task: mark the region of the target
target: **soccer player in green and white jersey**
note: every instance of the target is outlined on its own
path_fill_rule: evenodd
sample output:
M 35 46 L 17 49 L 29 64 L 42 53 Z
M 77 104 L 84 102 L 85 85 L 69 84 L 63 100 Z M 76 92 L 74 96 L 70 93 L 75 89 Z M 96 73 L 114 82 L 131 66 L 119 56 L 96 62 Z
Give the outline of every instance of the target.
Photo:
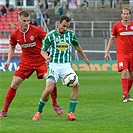
M 48 73 L 46 83 L 46 87 L 42 95 L 38 105 L 38 109 L 37 112 L 32 119 L 33 120 L 39 120 L 40 117 L 44 106 L 48 100 L 49 98 L 50 93 L 53 89 L 59 78 L 63 81 L 64 77 L 68 74 L 71 73 L 75 73 L 71 66 L 70 61 L 71 63 L 71 55 L 72 45 L 78 51 L 83 58 L 84 61 L 89 65 L 90 63 L 88 59 L 84 53 L 80 45 L 79 44 L 75 34 L 73 31 L 68 29 L 70 25 L 70 18 L 66 16 L 61 16 L 58 22 L 58 28 L 48 33 L 43 42 L 43 44 L 41 54 L 46 61 L 49 62 L 48 65 L 49 63 L 48 68 L 49 66 Z M 71 121 L 76 120 L 76 116 L 75 118 L 74 114 L 78 101 L 78 97 L 79 83 L 72 87 L 72 91 L 70 95 L 70 103 L 68 111 L 68 114 L 66 118 Z M 50 56 L 47 55 L 47 51 L 50 47 Z

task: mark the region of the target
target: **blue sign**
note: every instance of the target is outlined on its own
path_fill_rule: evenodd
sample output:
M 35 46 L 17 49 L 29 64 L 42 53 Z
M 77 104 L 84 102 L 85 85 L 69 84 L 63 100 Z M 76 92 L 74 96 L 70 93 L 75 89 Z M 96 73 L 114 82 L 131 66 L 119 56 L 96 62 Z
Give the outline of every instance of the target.
M 8 70 L 6 70 L 4 69 L 4 65 L 6 61 L 7 60 L 0 60 L 0 71 L 15 71 L 19 62 L 19 60 L 11 60 Z

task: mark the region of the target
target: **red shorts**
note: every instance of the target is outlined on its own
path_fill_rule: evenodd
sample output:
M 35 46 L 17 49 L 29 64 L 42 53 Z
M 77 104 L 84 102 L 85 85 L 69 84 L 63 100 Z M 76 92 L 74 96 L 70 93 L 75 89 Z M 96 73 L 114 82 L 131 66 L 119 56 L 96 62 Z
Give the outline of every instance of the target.
M 120 72 L 124 69 L 128 69 L 130 72 L 133 71 L 133 53 L 125 53 L 127 54 L 123 53 L 119 53 L 120 54 L 117 54 L 118 68 L 119 73 Z
M 32 74 L 35 70 L 36 71 L 37 77 L 38 79 L 42 79 L 44 74 L 48 73 L 47 72 L 47 64 L 44 62 L 46 61 L 42 62 L 41 64 L 37 65 L 25 63 L 20 62 L 18 65 L 18 66 L 15 72 L 14 71 L 14 76 L 18 76 L 22 78 L 24 81 L 25 78 L 29 78 Z

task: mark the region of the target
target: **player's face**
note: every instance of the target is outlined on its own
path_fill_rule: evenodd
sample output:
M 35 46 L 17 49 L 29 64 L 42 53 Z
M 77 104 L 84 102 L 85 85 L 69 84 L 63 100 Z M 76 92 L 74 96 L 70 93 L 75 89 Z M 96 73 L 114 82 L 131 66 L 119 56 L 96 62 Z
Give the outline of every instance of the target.
M 130 12 L 128 11 L 130 10 L 123 10 L 121 16 L 123 21 L 127 21 L 130 20 L 131 16 Z
M 60 23 L 59 21 L 58 24 L 58 31 L 61 35 L 62 34 L 69 28 L 70 24 L 70 22 L 68 22 L 65 20 L 64 20 Z
M 30 17 L 25 17 L 21 16 L 19 19 L 20 26 L 22 31 L 26 31 L 28 27 L 30 21 Z

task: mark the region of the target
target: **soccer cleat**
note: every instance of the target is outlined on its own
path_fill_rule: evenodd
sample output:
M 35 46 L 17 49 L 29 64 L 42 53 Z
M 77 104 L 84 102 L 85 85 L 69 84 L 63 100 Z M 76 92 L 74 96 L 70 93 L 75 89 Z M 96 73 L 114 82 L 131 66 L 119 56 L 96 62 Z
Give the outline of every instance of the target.
M 76 120 L 76 117 L 75 117 L 73 112 L 71 112 L 65 117 L 69 120 L 72 121 Z
M 61 109 L 59 105 L 57 105 L 53 107 L 55 112 L 59 115 L 63 114 L 64 113 L 62 109 Z
M 133 101 L 133 100 L 130 96 L 129 94 L 127 97 L 126 96 L 125 98 L 123 94 L 123 100 L 124 104 L 126 102 Z
M 133 101 L 133 100 L 130 96 L 130 94 L 127 96 L 129 97 L 129 101 Z
M 6 113 L 3 109 L 0 113 L 0 118 L 8 116 L 7 115 L 7 111 Z
M 128 97 L 125 97 L 123 100 L 124 104 L 125 103 L 130 101 Z
M 39 120 L 39 119 L 41 115 L 41 114 L 42 113 L 38 112 L 33 116 L 32 120 L 36 121 Z

